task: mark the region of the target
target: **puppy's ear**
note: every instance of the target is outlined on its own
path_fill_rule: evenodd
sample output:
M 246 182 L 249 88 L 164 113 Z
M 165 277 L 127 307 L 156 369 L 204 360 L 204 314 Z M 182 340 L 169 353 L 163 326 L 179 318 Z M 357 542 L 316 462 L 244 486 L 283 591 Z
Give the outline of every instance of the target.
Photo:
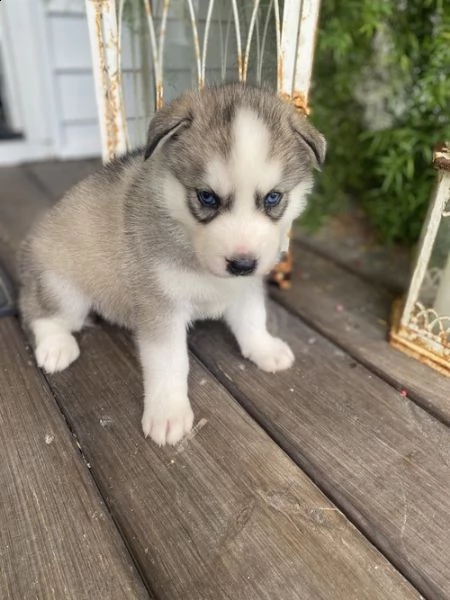
M 297 113 L 294 118 L 292 124 L 295 133 L 301 142 L 306 148 L 312 159 L 315 167 L 320 169 L 324 162 L 326 154 L 326 141 L 324 137 L 310 122 L 307 118 Z
M 188 109 L 187 102 L 183 101 L 185 99 L 181 98 L 156 112 L 150 124 L 148 132 L 146 148 L 145 149 L 144 160 L 146 160 L 157 150 L 169 140 L 191 125 L 192 117 Z

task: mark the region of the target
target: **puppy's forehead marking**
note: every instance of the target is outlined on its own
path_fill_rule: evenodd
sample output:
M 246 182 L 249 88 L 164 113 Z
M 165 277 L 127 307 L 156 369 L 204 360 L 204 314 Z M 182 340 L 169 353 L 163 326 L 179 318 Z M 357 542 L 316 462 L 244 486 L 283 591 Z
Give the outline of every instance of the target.
M 241 108 L 237 111 L 232 130 L 233 139 L 232 152 L 236 160 L 241 163 L 248 161 L 250 157 L 261 164 L 267 160 L 270 149 L 270 133 L 266 125 L 260 119 L 256 113 L 249 109 Z
M 258 116 L 255 112 L 249 109 L 240 108 L 237 112 L 233 127 L 232 165 L 236 178 L 243 186 L 247 185 L 262 192 L 267 192 L 278 183 L 281 176 L 281 169 L 278 161 L 271 157 L 271 134 L 268 127 Z
M 271 135 L 269 129 L 253 110 L 241 108 L 237 111 L 232 127 L 232 142 L 231 153 L 227 158 L 217 155 L 209 161 L 206 172 L 208 182 L 212 189 L 221 195 L 225 196 L 235 193 L 249 193 L 253 195 L 256 191 L 265 194 L 279 183 L 282 175 L 282 170 L 279 161 L 271 157 Z

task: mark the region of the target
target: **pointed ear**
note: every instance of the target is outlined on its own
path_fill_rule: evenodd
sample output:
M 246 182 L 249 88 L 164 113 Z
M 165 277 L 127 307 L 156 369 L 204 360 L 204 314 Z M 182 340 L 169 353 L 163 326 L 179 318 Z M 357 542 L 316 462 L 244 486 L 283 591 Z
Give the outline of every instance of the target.
M 180 99 L 158 111 L 154 116 L 150 124 L 148 132 L 146 148 L 145 149 L 144 160 L 147 160 L 153 153 L 159 149 L 168 141 L 185 129 L 189 127 L 192 121 L 192 117 L 185 102 Z
M 314 166 L 320 169 L 324 162 L 326 154 L 326 141 L 324 137 L 311 123 L 305 116 L 300 115 L 297 113 L 292 123 L 294 131 L 303 145 L 305 146 L 313 161 Z

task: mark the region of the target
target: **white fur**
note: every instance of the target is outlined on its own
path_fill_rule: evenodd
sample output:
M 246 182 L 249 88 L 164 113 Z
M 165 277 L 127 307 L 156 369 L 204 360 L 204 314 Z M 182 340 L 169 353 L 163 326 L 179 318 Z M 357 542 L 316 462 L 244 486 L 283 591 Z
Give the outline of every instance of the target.
M 145 406 L 142 424 L 144 433 L 159 444 L 176 443 L 192 428 L 193 416 L 187 394 L 188 358 L 185 332 L 189 322 L 196 319 L 225 317 L 238 342 L 243 354 L 263 370 L 273 372 L 289 368 L 295 359 L 288 345 L 268 332 L 266 326 L 266 312 L 262 276 L 272 268 L 280 252 L 287 249 L 289 230 L 293 221 L 304 208 L 306 194 L 310 191 L 311 181 L 304 182 L 291 191 L 287 209 L 279 222 L 273 222 L 255 206 L 255 192 L 264 195 L 278 187 L 282 174 L 281 164 L 270 156 L 270 136 L 267 128 L 252 111 L 240 109 L 234 122 L 232 151 L 228 161 L 218 156 L 212 157 L 206 168 L 206 184 L 223 198 L 234 194 L 233 208 L 205 226 L 195 221 L 186 204 L 184 187 L 170 174 L 166 176 L 165 191 L 170 201 L 168 205 L 171 215 L 183 224 L 191 234 L 199 258 L 205 269 L 204 273 L 189 272 L 162 265 L 158 272 L 159 285 L 179 309 L 162 340 L 140 339 L 139 344 L 144 373 L 145 391 Z M 231 277 L 226 270 L 226 258 L 245 253 L 253 254 L 258 260 L 257 275 L 250 278 Z
M 266 313 L 263 282 L 261 277 L 223 279 L 212 275 L 187 272 L 174 268 L 161 267 L 158 274 L 159 283 L 178 308 L 162 339 L 158 340 L 141 338 L 139 344 L 141 359 L 144 371 L 145 405 L 142 423 L 144 433 L 160 445 L 177 442 L 192 428 L 193 416 L 187 394 L 188 361 L 186 330 L 190 321 L 197 319 L 225 317 L 239 344 L 242 353 L 264 371 L 275 372 L 292 366 L 294 356 L 288 345 L 268 332 L 266 326 Z
M 257 365 L 261 369 L 272 373 L 289 368 L 294 360 L 294 356 L 289 346 L 280 339 L 272 336 L 267 330 L 266 324 L 267 318 L 262 281 L 257 279 L 253 281 L 243 289 L 241 294 L 236 297 L 225 313 L 225 317 L 239 344 L 242 354 Z
M 66 322 L 55 317 L 50 318 L 44 318 L 33 321 L 31 325 L 36 341 L 36 347 L 35 351 L 36 361 L 39 367 L 44 369 L 48 373 L 52 373 L 60 371 L 69 366 L 73 361 L 77 359 L 80 353 L 78 345 L 75 339 L 68 329 Z
M 281 140 L 270 124 L 263 121 L 263 114 L 271 109 L 268 98 L 258 107 L 262 116 L 249 108 L 254 103 L 243 101 L 247 92 L 232 89 L 223 97 L 237 100 L 235 117 L 230 130 L 228 120 L 214 119 L 214 110 L 220 110 L 221 103 L 203 107 L 199 127 L 187 116 L 195 114 L 200 96 L 194 94 L 158 113 L 149 130 L 150 147 L 158 140 L 154 163 L 143 164 L 142 156 L 132 155 L 120 163 L 116 179 L 109 168 L 70 192 L 31 242 L 23 258 L 37 254 L 27 267 L 39 277 L 39 285 L 26 290 L 22 297 L 22 311 L 35 336 L 37 363 L 48 372 L 62 370 L 79 356 L 79 347 L 71 332 L 81 330 L 90 309 L 94 308 L 104 317 L 127 326 L 135 333 L 143 371 L 145 397 L 142 424 L 143 433 L 160 445 L 176 443 L 191 430 L 194 417 L 188 396 L 189 362 L 186 330 L 195 319 L 224 317 L 235 336 L 243 354 L 263 370 L 273 372 L 291 367 L 294 357 L 288 345 L 267 331 L 263 278 L 275 264 L 281 251 L 287 249 L 288 233 L 293 221 L 305 208 L 305 197 L 312 187 L 311 162 L 299 145 L 297 166 L 295 140 L 286 138 L 286 153 L 273 154 Z M 173 156 L 180 181 L 166 167 L 161 148 L 178 130 L 192 126 L 192 140 L 204 139 L 209 142 L 203 149 L 196 141 Z M 216 215 L 196 205 L 196 187 L 213 191 L 221 197 L 224 204 Z M 262 205 L 264 197 L 273 190 L 285 193 L 285 210 L 278 220 L 272 219 Z M 235 277 L 227 271 L 239 257 L 257 261 L 257 267 L 250 277 Z M 296 113 L 281 104 L 279 108 L 281 136 L 288 135 Z M 219 128 L 213 139 L 222 146 L 223 136 L 230 135 L 225 153 L 215 153 L 207 132 L 210 126 Z M 73 228 L 67 237 L 68 245 L 57 254 L 53 251 L 69 226 Z M 194 153 L 198 152 L 195 176 L 186 172 Z M 126 285 L 116 288 L 117 273 L 124 275 Z M 322 140 L 317 138 L 319 155 L 325 150 Z M 304 180 L 296 188 L 290 189 L 301 176 Z M 42 273 L 45 264 L 56 272 Z M 256 98 L 256 90 L 248 90 L 249 98 Z M 204 90 L 205 98 L 218 92 Z M 89 291 L 89 298 L 74 283 Z M 153 213 L 151 203 L 157 203 L 158 210 Z M 198 261 L 188 262 L 194 253 Z M 315 131 L 304 122 L 307 131 Z M 303 127 L 301 118 L 295 126 Z M 170 244 L 176 245 L 172 254 Z M 186 258 L 179 255 L 184 249 Z
M 158 279 L 162 289 L 184 312 L 188 321 L 211 318 L 220 318 L 226 309 L 243 287 L 250 283 L 244 278 L 219 278 L 213 274 L 189 272 L 172 267 L 161 266 L 158 271 Z
M 289 203 L 285 212 L 280 221 L 280 227 L 289 230 L 294 220 L 299 217 L 306 207 L 308 194 L 312 191 L 313 185 L 313 178 L 311 177 L 300 183 L 289 192 Z
M 67 280 L 51 272 L 47 272 L 43 282 L 52 298 L 59 306 L 58 313 L 54 317 L 37 319 L 32 322 L 31 327 L 35 337 L 36 346 L 35 351 L 37 364 L 47 372 L 52 373 L 63 370 L 78 358 L 80 351 L 77 343 L 71 332 L 81 330 L 90 308 L 90 303 L 87 297 Z
M 233 127 L 232 151 L 228 160 L 218 155 L 211 157 L 206 167 L 206 184 L 220 196 L 225 197 L 234 194 L 234 203 L 232 208 L 206 226 L 198 223 L 191 214 L 186 204 L 184 187 L 169 173 L 165 182 L 165 192 L 170 201 L 167 205 L 172 217 L 183 223 L 190 233 L 200 261 L 207 271 L 216 276 L 230 278 L 227 268 L 227 260 L 239 254 L 253 254 L 258 261 L 257 275 L 266 275 L 278 260 L 280 253 L 288 249 L 288 234 L 293 222 L 305 208 L 307 194 L 311 191 L 312 178 L 304 181 L 289 192 L 289 204 L 284 214 L 278 222 L 273 222 L 255 206 L 255 194 L 264 195 L 277 188 L 282 177 L 282 168 L 279 161 L 270 156 L 270 134 L 265 124 L 250 109 L 239 109 Z
M 144 411 L 142 419 L 143 432 L 159 445 L 174 444 L 181 440 L 192 428 L 194 417 L 188 397 L 187 383 L 189 364 L 186 336 L 187 318 L 181 311 L 174 315 L 172 321 L 168 323 L 163 336 L 158 339 L 140 334 L 138 341 L 141 361 L 143 369 L 145 394 L 144 401 Z
M 270 157 L 270 135 L 266 126 L 254 113 L 247 109 L 242 109 L 237 113 L 233 128 L 233 143 L 231 155 L 227 162 L 219 156 L 213 157 L 207 167 L 206 180 L 211 189 L 222 196 L 234 195 L 234 204 L 232 210 L 214 221 L 206 227 L 199 228 L 196 234 L 195 243 L 199 256 L 207 269 L 219 276 L 228 276 L 226 260 L 238 254 L 253 254 L 258 260 L 257 274 L 266 274 L 272 267 L 276 261 L 284 243 L 283 227 L 273 222 L 255 206 L 255 193 L 266 195 L 279 184 L 282 173 L 280 162 Z
M 213 157 L 211 161 L 207 166 L 207 182 L 214 191 L 220 195 L 225 197 L 232 193 L 236 193 L 239 198 L 237 203 L 241 209 L 243 204 L 247 204 L 247 208 L 254 209 L 254 192 L 258 191 L 263 194 L 269 192 L 278 185 L 282 174 L 281 166 L 278 160 L 269 157 L 270 134 L 266 126 L 255 113 L 247 109 L 239 109 L 233 127 L 233 144 L 230 158 L 227 163 L 219 156 Z
M 262 277 L 273 267 L 281 250 L 286 250 L 288 232 L 293 221 L 304 208 L 304 198 L 312 186 L 307 180 L 290 192 L 289 204 L 282 218 L 277 222 L 272 221 L 255 206 L 255 194 L 265 195 L 278 186 L 283 173 L 278 160 L 270 157 L 270 136 L 267 128 L 252 111 L 241 109 L 237 114 L 233 129 L 232 149 L 228 162 L 218 156 L 211 158 L 206 170 L 207 185 L 222 197 L 234 194 L 233 208 L 205 226 L 195 220 L 187 207 L 184 187 L 169 173 L 165 182 L 165 193 L 171 215 L 185 226 L 190 233 L 199 258 L 205 269 L 203 273 L 184 271 L 163 264 L 157 273 L 159 286 L 172 301 L 176 309 L 156 340 L 154 333 L 138 332 L 138 345 L 143 370 L 145 395 L 142 425 L 144 434 L 160 445 L 177 443 L 192 428 L 194 416 L 189 402 L 187 385 L 189 366 L 186 332 L 190 322 L 197 319 L 225 317 L 239 344 L 243 355 L 265 371 L 273 372 L 291 367 L 294 357 L 288 345 L 268 332 L 266 326 L 266 312 Z M 50 372 L 61 371 L 79 356 L 79 348 L 71 332 L 81 329 L 91 305 L 89 299 L 69 281 L 49 272 L 44 282 L 52 298 L 56 299 L 60 309 L 54 317 L 32 321 L 32 327 L 36 340 L 36 356 L 39 366 Z M 227 260 L 235 254 L 253 254 L 258 260 L 258 272 L 251 278 L 229 276 L 226 269 Z

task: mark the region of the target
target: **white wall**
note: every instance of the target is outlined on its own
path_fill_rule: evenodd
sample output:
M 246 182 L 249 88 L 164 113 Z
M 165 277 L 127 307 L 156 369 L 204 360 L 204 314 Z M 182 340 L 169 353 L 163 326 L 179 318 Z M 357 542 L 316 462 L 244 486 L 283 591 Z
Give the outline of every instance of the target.
M 88 30 L 86 21 L 84 0 L 52 0 L 44 2 L 45 18 L 45 38 L 48 49 L 50 74 L 56 111 L 54 116 L 58 135 L 55 146 L 57 156 L 62 158 L 87 156 L 100 154 L 99 128 L 97 123 L 95 98 L 91 67 Z
M 44 35 L 45 25 L 42 4 L 32 0 L 21 0 L 14 2 L 3 2 L 0 8 L 0 25 L 4 74 L 6 81 L 6 100 L 13 125 L 24 134 L 24 139 L 15 141 L 1 141 L 0 146 L 0 164 L 9 164 L 26 160 L 32 160 L 52 156 L 54 152 L 54 143 L 57 136 L 53 115 L 55 111 L 48 64 L 47 48 Z

